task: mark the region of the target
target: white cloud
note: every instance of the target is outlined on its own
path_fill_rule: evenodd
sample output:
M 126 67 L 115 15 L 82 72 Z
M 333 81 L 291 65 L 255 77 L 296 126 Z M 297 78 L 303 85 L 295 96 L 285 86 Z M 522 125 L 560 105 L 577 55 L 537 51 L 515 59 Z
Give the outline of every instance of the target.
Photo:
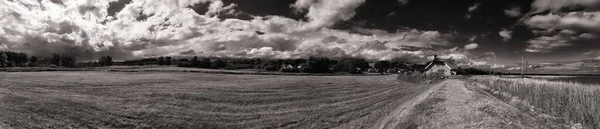
M 593 33 L 600 34 L 600 12 L 571 12 L 569 13 L 559 13 L 561 14 L 552 13 L 545 15 L 537 15 L 530 18 L 524 21 L 525 24 L 531 27 L 542 29 L 568 29 L 578 31 L 585 31 Z
M 221 1 L 214 1 L 209 5 L 208 10 L 206 13 L 208 15 L 212 15 L 217 14 L 221 12 L 228 11 L 227 13 L 232 13 L 235 11 L 229 11 L 234 9 L 233 8 L 237 6 L 236 4 L 231 4 L 227 6 L 224 7 L 224 3 Z
M 470 43 L 472 44 L 468 44 L 463 47 L 467 50 L 470 50 L 478 48 L 478 44 L 476 43 Z
M 329 27 L 340 21 L 345 21 L 351 19 L 355 14 L 355 9 L 365 2 L 365 0 L 297 0 L 293 6 L 299 11 L 308 10 L 306 17 L 309 18 L 309 22 L 305 24 L 298 29 L 301 31 L 307 31 L 311 30 L 320 29 L 324 27 Z
M 532 8 L 537 12 L 548 10 L 553 11 L 557 11 L 563 8 L 568 7 L 573 7 L 580 6 L 585 7 L 591 9 L 598 9 L 600 6 L 600 1 L 596 0 L 535 0 L 532 4 Z
M 505 29 L 503 29 L 503 30 L 499 32 L 499 34 L 502 38 L 503 36 L 503 39 L 505 42 L 511 39 L 512 38 L 512 34 L 513 32 L 509 30 Z
M 590 40 L 597 39 L 600 32 L 600 12 L 595 11 L 578 11 L 574 12 L 570 12 L 564 13 L 556 12 L 543 15 L 536 15 L 524 20 L 523 23 L 531 28 L 534 28 L 533 32 L 538 35 L 544 35 L 528 41 L 529 45 L 526 51 L 529 52 L 534 52 L 543 53 L 552 51 L 557 48 L 571 45 L 572 41 L 579 40 Z M 584 1 L 576 1 L 580 3 Z M 556 4 L 564 4 L 560 2 Z M 564 8 L 568 6 L 560 6 Z
M 566 37 L 562 35 L 556 35 L 554 36 L 544 36 L 540 37 L 527 41 L 528 45 L 529 44 L 525 51 L 535 53 L 545 53 L 550 52 L 557 48 L 562 47 L 568 46 L 572 45 L 568 43 L 569 39 L 569 37 Z
M 408 4 L 409 0 L 398 0 L 399 3 L 403 5 Z
M 476 3 L 474 4 L 467 9 L 468 11 L 466 15 L 465 13 L 465 19 L 468 20 L 472 17 L 472 14 L 471 13 L 477 10 L 481 4 L 482 3 Z
M 145 0 L 133 1 L 127 5 L 113 16 L 108 16 L 107 10 L 109 1 L 90 2 L 84 1 L 65 1 L 64 6 L 52 3 L 46 0 L 42 0 L 41 3 L 25 1 L 0 1 L 0 24 L 12 26 L 10 28 L 0 28 L 0 39 L 8 39 L 0 45 L 0 49 L 7 49 L 24 52 L 34 55 L 47 55 L 51 53 L 68 54 L 77 56 L 79 60 L 96 60 L 101 56 L 111 55 L 117 60 L 161 56 L 195 55 L 204 56 L 237 57 L 290 58 L 305 58 L 309 56 L 342 57 L 356 57 L 376 60 L 400 58 L 408 60 L 420 60 L 441 52 L 431 48 L 448 47 L 453 45 L 449 42 L 455 35 L 433 31 L 425 31 L 413 29 L 399 30 L 392 32 L 375 29 L 356 29 L 367 35 L 327 28 L 338 22 L 350 19 L 354 14 L 355 8 L 365 2 L 360 0 L 350 1 L 344 0 L 310 1 L 300 0 L 295 3 L 296 8 L 308 10 L 307 16 L 311 21 L 301 21 L 279 16 L 254 16 L 252 20 L 222 19 L 215 14 L 228 13 L 235 9 L 235 4 L 225 5 L 219 0 L 181 0 L 177 2 L 169 1 Z M 208 12 L 204 14 L 199 14 L 186 7 L 202 2 L 210 2 Z M 407 51 L 402 50 L 401 46 L 408 46 L 423 49 Z M 441 54 L 455 54 L 461 47 Z M 81 6 L 86 8 L 77 9 Z
M 482 3 L 476 3 L 474 4 L 468 8 L 468 12 L 472 12 L 477 10 L 481 4 Z
M 469 39 L 470 42 L 474 42 L 477 38 L 477 36 L 473 36 L 470 38 Z
M 509 9 L 504 10 L 504 13 L 508 16 L 513 17 L 517 17 L 521 16 L 521 7 L 515 6 L 517 7 L 513 7 Z

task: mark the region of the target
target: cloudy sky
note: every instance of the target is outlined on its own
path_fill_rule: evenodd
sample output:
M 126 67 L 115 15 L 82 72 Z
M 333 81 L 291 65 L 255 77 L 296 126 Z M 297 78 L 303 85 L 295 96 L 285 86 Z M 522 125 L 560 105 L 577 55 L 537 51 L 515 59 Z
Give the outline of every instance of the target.
M 353 57 L 365 58 L 371 60 L 386 60 L 395 59 L 415 63 L 421 63 L 437 55 L 458 60 L 459 65 L 477 67 L 492 67 L 507 70 L 519 69 L 516 64 L 524 56 L 536 69 L 580 71 L 594 72 L 595 67 L 600 66 L 594 59 L 600 60 L 600 0 L 495 0 L 491 1 L 477 0 L 0 0 L 0 50 L 18 51 L 40 56 L 56 53 L 75 55 L 81 61 L 95 60 L 102 56 L 110 55 L 119 60 L 125 60 L 161 56 L 183 57 L 196 55 L 201 56 L 268 58 L 305 58 L 309 56 L 321 56 L 334 58 Z M 497 56 L 497 65 L 493 65 L 493 56 Z

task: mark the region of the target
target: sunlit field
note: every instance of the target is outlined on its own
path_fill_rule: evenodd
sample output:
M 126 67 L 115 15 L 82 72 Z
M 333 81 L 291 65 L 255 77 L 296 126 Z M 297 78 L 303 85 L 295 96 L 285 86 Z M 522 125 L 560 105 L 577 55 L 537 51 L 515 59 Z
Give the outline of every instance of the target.
M 567 82 L 552 81 L 537 79 L 527 79 L 513 78 L 513 79 L 493 77 L 485 77 L 481 76 L 472 78 L 487 85 L 491 90 L 491 92 L 508 93 L 508 96 L 513 96 L 507 100 L 510 101 L 523 101 L 526 106 L 533 106 L 535 107 L 530 109 L 539 109 L 543 112 L 551 115 L 564 118 L 564 119 L 583 124 L 584 127 L 596 129 L 600 127 L 600 86 L 596 85 Z
M 399 105 L 411 97 L 429 88 L 428 86 L 421 86 L 397 81 L 394 76 L 302 76 L 244 75 L 193 73 L 123 72 L 99 72 L 30 72 L 0 73 L 0 127 L 27 128 L 369 128 Z

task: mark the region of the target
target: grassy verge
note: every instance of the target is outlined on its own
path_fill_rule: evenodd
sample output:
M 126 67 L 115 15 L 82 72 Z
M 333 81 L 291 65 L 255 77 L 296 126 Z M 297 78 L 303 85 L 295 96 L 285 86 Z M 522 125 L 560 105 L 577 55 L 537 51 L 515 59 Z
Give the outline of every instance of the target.
M 473 77 L 474 80 L 481 82 L 488 86 L 488 92 L 500 96 L 513 105 L 517 104 L 519 108 L 527 110 L 540 110 L 544 113 L 563 118 L 570 121 L 583 124 L 584 127 L 589 128 L 600 128 L 600 86 L 563 82 L 557 82 L 533 79 L 513 79 L 490 77 Z

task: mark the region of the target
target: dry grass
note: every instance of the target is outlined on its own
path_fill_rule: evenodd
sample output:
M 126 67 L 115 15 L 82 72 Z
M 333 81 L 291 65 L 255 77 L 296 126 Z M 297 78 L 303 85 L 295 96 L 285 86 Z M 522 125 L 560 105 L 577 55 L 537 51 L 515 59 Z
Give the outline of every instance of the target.
M 574 122 L 583 124 L 584 127 L 597 129 L 600 128 L 600 86 L 594 85 L 589 85 L 566 82 L 557 82 L 534 79 L 512 79 L 492 77 L 485 77 L 481 76 L 472 78 L 487 85 L 491 89 L 490 92 L 495 92 L 494 94 L 505 96 L 511 96 L 510 100 L 506 99 L 504 100 L 516 104 L 515 101 L 521 101 L 518 107 L 535 106 L 532 108 L 523 108 L 527 110 L 534 110 L 539 109 L 544 113 L 563 118 Z
M 199 73 L 117 72 L 16 72 L 14 73 L 0 73 L 0 126 L 10 126 L 14 128 L 335 128 L 368 128 L 399 105 L 413 96 L 428 89 L 430 87 L 411 85 L 398 81 L 392 76 L 294 76 L 209 74 Z

